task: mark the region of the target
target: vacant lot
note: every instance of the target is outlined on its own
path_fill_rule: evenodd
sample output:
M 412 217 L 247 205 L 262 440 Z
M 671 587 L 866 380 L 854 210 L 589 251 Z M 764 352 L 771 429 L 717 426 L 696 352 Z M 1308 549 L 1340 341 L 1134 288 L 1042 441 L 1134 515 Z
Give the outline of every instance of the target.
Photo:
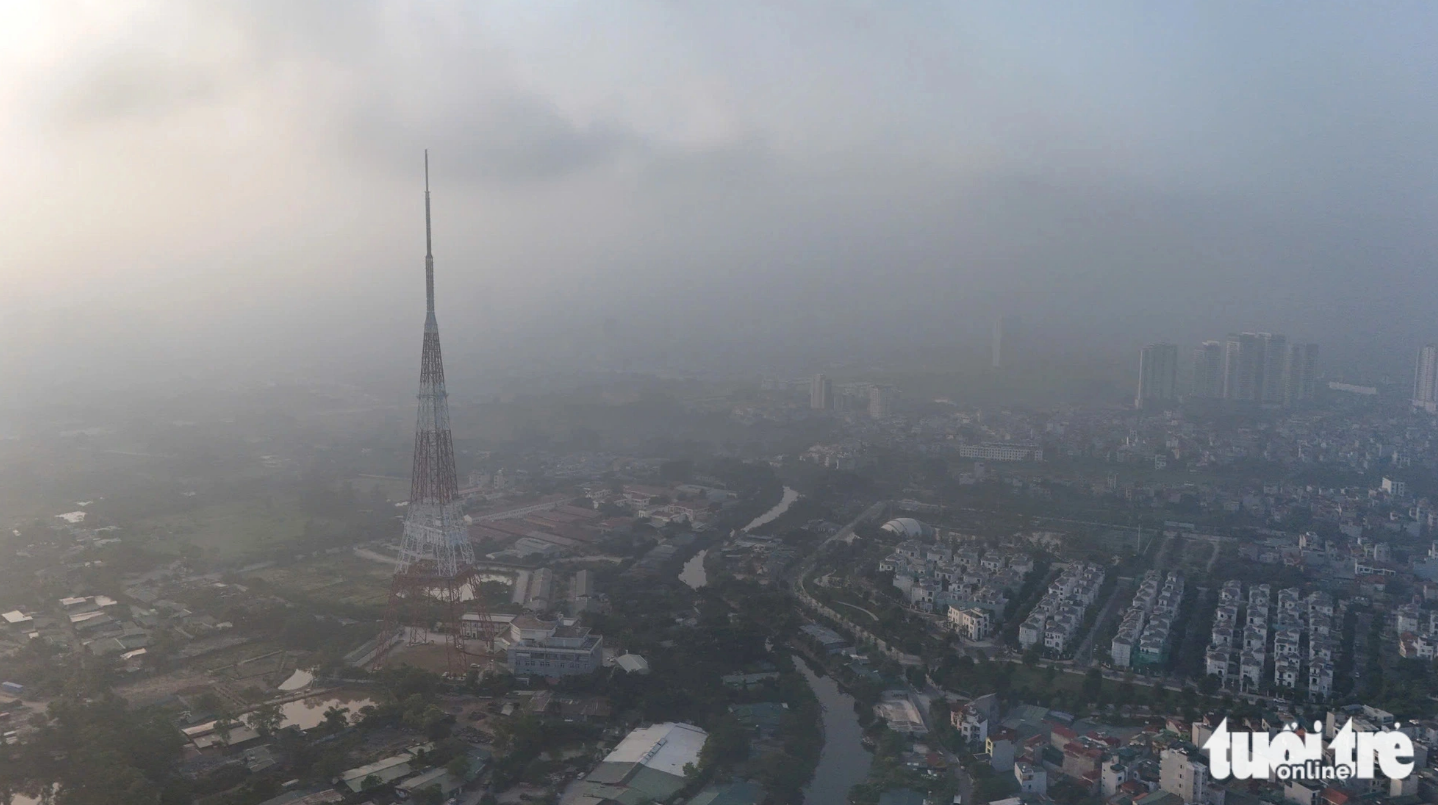
M 136 531 L 156 550 L 179 553 L 189 544 L 200 548 L 206 555 L 226 559 L 239 558 L 284 545 L 295 540 L 304 533 L 308 518 L 300 512 L 297 501 L 283 498 L 266 498 L 260 500 L 221 503 L 198 508 L 192 511 L 151 518 L 137 522 Z
M 362 607 L 383 607 L 387 601 L 392 570 L 390 566 L 357 557 L 348 551 L 309 559 L 301 562 L 266 568 L 251 575 L 268 581 L 279 595 L 291 593 L 313 600 Z

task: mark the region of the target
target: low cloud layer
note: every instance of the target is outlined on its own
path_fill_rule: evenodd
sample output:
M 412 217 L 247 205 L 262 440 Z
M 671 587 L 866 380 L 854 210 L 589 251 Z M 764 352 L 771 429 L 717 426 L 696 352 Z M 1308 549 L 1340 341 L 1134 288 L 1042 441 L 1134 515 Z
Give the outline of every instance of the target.
M 1296 9 L 1279 5 L 1034 9 L 996 4 L 426 4 L 368 1 L 318 3 L 13 3 L 0 16 L 0 211 L 7 222 L 0 372 L 37 387 L 82 376 L 143 382 L 185 371 L 240 375 L 408 371 L 421 318 L 421 149 L 432 149 L 442 325 L 450 354 L 472 367 L 583 363 L 604 321 L 621 322 L 625 348 L 653 363 L 661 347 L 695 362 L 797 366 L 856 351 L 980 342 L 996 311 L 1020 312 L 1038 341 L 1121 353 L 1149 339 L 1194 340 L 1257 327 L 1320 340 L 1335 365 L 1381 358 L 1401 369 L 1413 345 L 1435 337 L 1432 218 L 1438 210 L 1438 114 L 1428 97 L 1438 80 L 1431 7 Z

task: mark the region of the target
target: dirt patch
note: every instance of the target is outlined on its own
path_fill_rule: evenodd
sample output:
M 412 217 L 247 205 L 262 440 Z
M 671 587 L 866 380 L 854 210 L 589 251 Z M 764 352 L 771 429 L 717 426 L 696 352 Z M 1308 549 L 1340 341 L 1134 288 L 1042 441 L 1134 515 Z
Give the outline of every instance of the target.
M 126 683 L 116 687 L 115 692 L 133 706 L 142 707 L 159 704 L 173 696 L 191 689 L 209 687 L 213 681 L 208 675 L 200 671 L 187 669 Z

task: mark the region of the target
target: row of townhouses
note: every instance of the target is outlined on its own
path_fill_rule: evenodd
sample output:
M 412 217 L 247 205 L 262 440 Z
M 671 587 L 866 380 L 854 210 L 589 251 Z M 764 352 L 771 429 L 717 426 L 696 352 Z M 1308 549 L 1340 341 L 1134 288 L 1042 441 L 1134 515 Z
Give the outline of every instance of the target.
M 911 606 L 925 612 L 946 612 L 952 609 L 980 609 L 990 613 L 990 621 L 999 620 L 1012 592 L 1021 586 L 1025 577 L 1033 568 L 1033 559 L 1026 554 L 1015 552 L 982 551 L 972 547 L 956 549 L 946 545 L 930 545 L 914 541 L 905 541 L 898 545 L 894 554 L 880 561 L 878 567 L 881 572 L 894 572 L 893 585 L 903 592 Z
M 1019 641 L 1024 650 L 1038 644 L 1056 655 L 1066 651 L 1083 622 L 1087 609 L 1094 604 L 1105 577 L 1104 570 L 1094 563 L 1074 562 L 1069 564 L 1049 586 L 1045 594 L 1019 628 Z
M 1160 573 L 1151 569 L 1144 576 L 1111 644 L 1111 659 L 1118 668 L 1144 668 L 1163 664 L 1167 661 L 1172 642 L 1172 631 L 1185 591 L 1185 581 L 1182 574 L 1170 572 L 1160 583 Z
M 1306 678 L 1309 694 L 1326 697 L 1332 693 L 1337 639 L 1334 630 L 1334 602 L 1326 592 L 1316 591 L 1305 598 L 1294 588 L 1279 590 L 1276 609 L 1271 599 L 1272 591 L 1267 583 L 1249 587 L 1242 629 L 1238 627 L 1239 611 L 1244 602 L 1241 582 L 1228 581 L 1222 590 L 1205 659 L 1206 673 L 1217 676 L 1223 684 L 1247 691 L 1261 688 L 1266 664 L 1271 654 L 1273 661 L 1273 684 L 1276 689 L 1297 690 Z M 1306 671 L 1302 643 L 1305 635 L 1308 641 Z

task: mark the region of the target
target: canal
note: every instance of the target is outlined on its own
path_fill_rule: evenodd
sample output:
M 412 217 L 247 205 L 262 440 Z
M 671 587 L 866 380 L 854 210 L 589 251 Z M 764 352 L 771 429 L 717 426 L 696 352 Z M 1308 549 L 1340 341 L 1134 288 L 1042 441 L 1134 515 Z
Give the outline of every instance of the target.
M 678 576 L 680 580 L 691 588 L 697 590 L 707 585 L 707 574 L 703 563 L 709 549 L 701 551 L 684 564 Z M 797 491 L 785 486 L 779 502 L 752 521 L 741 530 L 747 532 L 773 521 L 784 514 L 799 497 Z
M 791 488 L 784 486 L 781 499 L 774 507 L 757 517 L 742 529 L 746 533 L 771 522 L 784 514 L 799 497 L 799 493 Z
M 829 805 L 847 802 L 849 790 L 866 779 L 872 762 L 872 756 L 861 744 L 863 732 L 854 709 L 854 699 L 841 691 L 832 676 L 818 677 L 801 657 L 794 656 L 794 662 L 821 703 L 824 743 L 814 777 L 804 791 L 804 801 L 810 805 Z

